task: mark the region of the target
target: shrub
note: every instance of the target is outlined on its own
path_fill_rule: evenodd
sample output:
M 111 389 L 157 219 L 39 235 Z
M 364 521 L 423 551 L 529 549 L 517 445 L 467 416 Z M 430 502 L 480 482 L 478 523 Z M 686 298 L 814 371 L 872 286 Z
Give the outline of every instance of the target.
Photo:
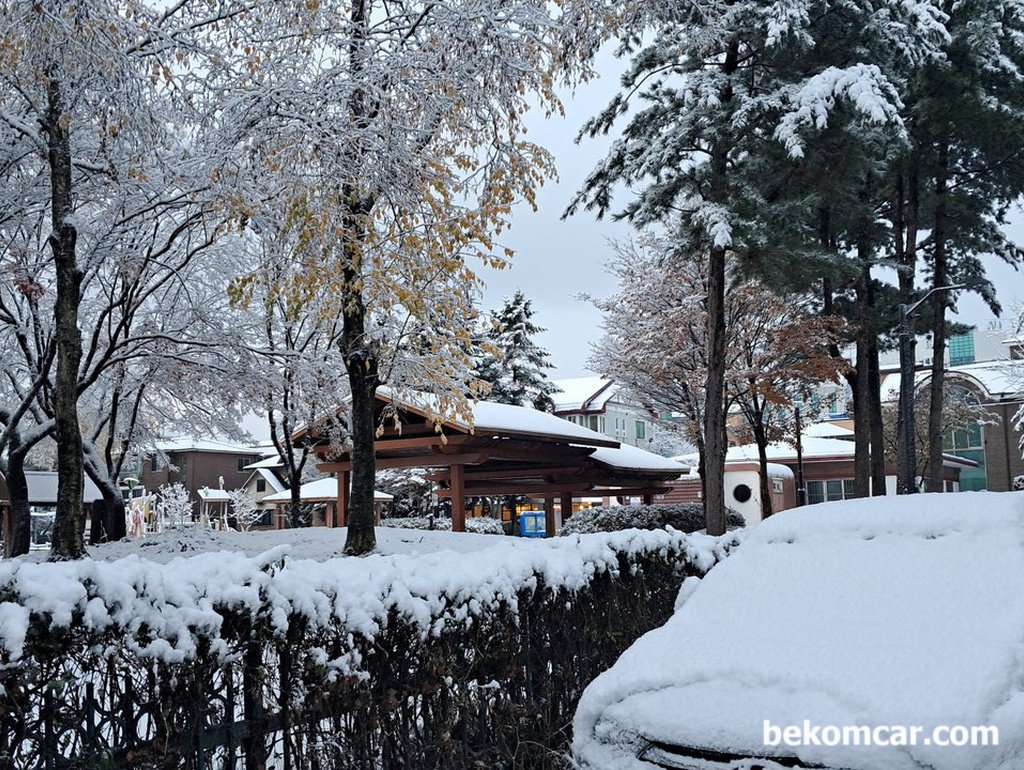
M 568 535 L 601 532 L 609 532 L 635 528 L 648 530 L 663 529 L 670 526 L 679 531 L 690 533 L 704 530 L 706 523 L 704 506 L 699 503 L 683 503 L 685 504 L 600 507 L 580 510 L 563 524 L 561 535 Z M 733 529 L 745 526 L 745 521 L 739 513 L 729 509 L 726 520 L 727 528 Z
M 425 530 L 452 531 L 452 519 L 444 517 L 418 516 L 416 517 L 392 517 L 381 520 L 381 526 Z M 505 535 L 505 532 L 501 522 L 496 519 L 485 517 L 466 519 L 466 531 L 481 534 Z
M 583 688 L 641 634 L 667 621 L 684 576 L 702 575 L 721 557 L 729 542 L 671 532 L 630 532 L 550 540 L 541 547 L 492 549 L 461 554 L 454 569 L 450 552 L 323 561 L 287 560 L 279 549 L 255 558 L 229 553 L 208 553 L 163 565 L 134 558 L 116 562 L 0 563 L 0 768 L 182 768 L 290 766 L 296 770 L 398 767 L 493 768 L 563 767 L 572 715 Z
M 1019 475 L 1014 478 L 1012 484 L 1012 491 L 1024 491 L 1024 475 Z

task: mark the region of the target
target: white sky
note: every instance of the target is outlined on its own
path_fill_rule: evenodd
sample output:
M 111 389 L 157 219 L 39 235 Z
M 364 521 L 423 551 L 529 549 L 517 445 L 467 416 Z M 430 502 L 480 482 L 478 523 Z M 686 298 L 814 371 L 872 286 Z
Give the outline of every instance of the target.
M 624 63 L 605 53 L 598 65 L 603 77 L 579 88 L 575 94 L 563 93 L 565 117 L 546 120 L 540 112 L 533 115 L 529 137 L 553 153 L 558 167 L 559 181 L 546 184 L 539 196 L 537 213 L 525 205 L 515 209 L 512 228 L 503 241 L 517 252 L 509 270 L 480 272 L 487 284 L 482 309 L 493 310 L 519 287 L 533 303 L 536 323 L 548 330 L 537 339 L 551 354 L 555 377 L 569 377 L 587 374 L 586 365 L 593 344 L 600 338 L 600 314 L 588 303 L 575 298 L 581 293 L 604 298 L 615 291 L 614 281 L 604 272 L 603 263 L 611 256 L 605 242 L 610 238 L 628 238 L 634 231 L 628 223 L 597 220 L 593 212 L 581 211 L 564 222 L 560 217 L 590 171 L 603 158 L 612 138 L 584 139 L 578 145 L 573 142 L 582 124 L 606 105 L 616 91 Z M 985 263 L 1006 313 L 1024 302 L 1024 275 L 994 259 Z M 958 320 L 982 326 L 993 315 L 976 295 L 961 298 Z M 1024 243 L 1024 215 L 1017 211 L 1010 229 L 1018 243 Z

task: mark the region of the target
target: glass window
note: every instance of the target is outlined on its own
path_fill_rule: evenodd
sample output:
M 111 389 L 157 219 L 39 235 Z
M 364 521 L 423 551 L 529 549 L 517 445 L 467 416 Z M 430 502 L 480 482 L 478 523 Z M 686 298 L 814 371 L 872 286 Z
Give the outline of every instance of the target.
M 820 481 L 808 481 L 806 484 L 806 496 L 808 504 L 814 504 L 824 502 L 824 484 Z
M 251 460 L 246 457 L 238 457 L 237 460 L 237 471 L 241 473 L 241 472 L 245 472 L 246 468 L 244 467 L 249 464 L 250 464 Z
M 960 479 L 960 491 L 974 491 L 987 489 L 987 479 L 986 456 L 984 449 L 972 449 L 955 452 L 958 456 L 978 462 L 978 468 L 961 468 Z
M 151 468 L 150 468 L 152 472 L 156 472 L 158 469 L 158 458 L 156 454 L 151 457 Z
M 855 484 L 853 479 L 843 480 L 844 499 L 850 499 L 856 497 Z
M 258 479 L 256 483 L 256 492 L 266 492 L 266 481 L 263 479 Z
M 646 426 L 643 421 L 637 420 L 635 426 L 636 438 L 641 440 L 646 438 Z
M 784 490 L 783 480 L 776 478 L 772 478 L 773 491 L 776 493 L 782 493 Z
M 826 499 L 829 501 L 844 500 L 843 489 L 843 482 L 840 480 L 828 480 L 826 483 Z
M 965 334 L 951 336 L 948 341 L 949 360 L 951 366 L 956 366 L 975 363 L 975 353 L 973 333 L 969 332 Z

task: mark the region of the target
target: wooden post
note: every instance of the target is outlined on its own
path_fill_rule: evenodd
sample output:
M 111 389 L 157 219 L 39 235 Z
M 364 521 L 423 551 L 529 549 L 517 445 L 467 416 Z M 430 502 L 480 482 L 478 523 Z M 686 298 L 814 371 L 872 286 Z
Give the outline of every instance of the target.
M 546 532 L 546 537 L 551 537 L 555 535 L 556 529 L 556 522 L 554 504 L 554 498 L 549 497 L 544 500 Z
M 325 519 L 324 523 L 326 527 L 331 528 L 335 527 L 337 518 L 336 513 L 338 501 L 336 500 L 332 502 L 328 502 L 325 507 L 324 518 Z
M 654 494 L 645 494 L 642 499 L 644 505 L 653 505 L 654 501 Z
M 562 492 L 560 501 L 561 515 L 561 521 L 563 525 L 569 520 L 573 513 L 572 505 L 573 497 L 572 492 Z
M 451 490 L 452 530 L 455 532 L 465 532 L 465 517 L 466 513 L 465 504 L 464 473 L 464 466 L 460 464 L 451 466 L 450 478 Z
M 350 475 L 350 471 L 343 471 L 338 474 L 338 494 L 337 511 L 335 517 L 335 526 L 347 526 L 347 516 L 349 503 Z

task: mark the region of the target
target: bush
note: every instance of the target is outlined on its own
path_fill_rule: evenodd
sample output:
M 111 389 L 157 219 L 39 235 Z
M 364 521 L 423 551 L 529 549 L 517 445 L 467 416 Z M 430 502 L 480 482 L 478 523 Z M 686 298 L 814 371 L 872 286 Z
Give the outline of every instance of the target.
M 685 504 L 600 507 L 580 510 L 563 524 L 561 535 L 616 531 L 633 528 L 648 530 L 663 529 L 669 526 L 680 531 L 690 533 L 704 530 L 706 523 L 704 506 L 699 503 L 683 503 Z M 745 519 L 738 513 L 729 509 L 726 519 L 727 529 L 733 529 L 745 526 Z
M 643 633 L 667 621 L 683 578 L 703 575 L 723 554 L 729 542 L 662 531 L 603 534 L 547 541 L 542 547 L 489 549 L 460 554 L 454 570 L 450 552 L 323 561 L 288 560 L 279 549 L 255 558 L 220 551 L 162 564 L 137 559 L 114 562 L 0 563 L 0 768 L 174 768 L 291 766 L 294 770 L 419 767 L 472 768 L 563 768 L 573 712 L 584 687 Z
M 1024 491 L 1024 475 L 1018 475 L 1013 479 L 1012 486 L 1012 491 Z
M 399 528 L 426 530 L 452 531 L 452 519 L 443 517 L 418 516 L 416 517 L 392 517 L 381 520 L 381 526 Z M 504 535 L 505 532 L 501 522 L 495 519 L 487 517 L 466 518 L 466 531 L 470 533 Z

